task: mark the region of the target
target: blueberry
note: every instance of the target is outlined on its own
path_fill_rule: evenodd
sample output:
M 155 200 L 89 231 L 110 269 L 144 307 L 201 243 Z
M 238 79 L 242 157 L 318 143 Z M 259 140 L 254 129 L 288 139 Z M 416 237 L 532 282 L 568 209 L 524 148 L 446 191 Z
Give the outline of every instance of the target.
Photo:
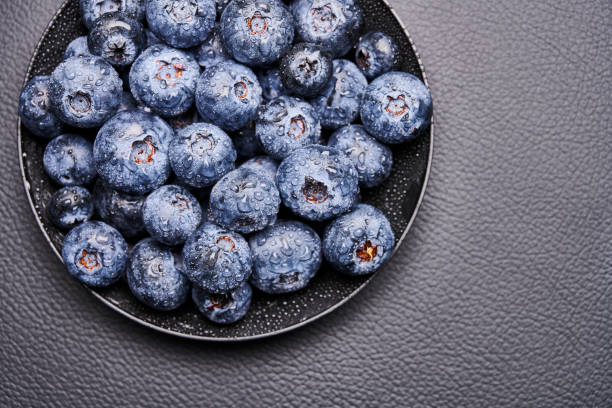
M 296 35 L 300 41 L 319 44 L 334 56 L 332 57 L 340 57 L 346 54 L 357 42 L 363 23 L 363 12 L 356 0 L 295 0 L 290 7 L 296 22 Z
M 142 50 L 145 44 L 146 38 L 141 24 L 135 20 L 118 13 L 108 13 L 97 19 L 92 27 L 88 37 L 88 46 L 92 54 L 97 55 L 103 58 L 110 64 L 116 67 L 126 67 L 132 64 L 136 59 Z
M 255 129 L 255 121 L 251 122 L 245 127 L 237 131 L 232 134 L 232 139 L 238 155 L 244 158 L 250 158 L 263 152 L 263 149 L 259 140 L 256 136 Z
M 144 0 L 80 0 L 80 5 L 81 15 L 84 23 L 87 28 L 90 29 L 98 18 L 107 13 L 119 12 L 128 17 L 141 22 L 144 18 L 145 13 Z
M 118 112 L 124 111 L 128 111 L 132 110 L 137 109 L 137 103 L 130 92 L 124 91 L 123 90 L 121 97 L 120 104 L 118 108 Z
M 205 187 L 213 184 L 228 172 L 234 169 L 234 163 L 236 159 L 236 152 L 228 135 L 216 126 L 205 123 L 196 123 L 178 131 L 176 136 L 170 144 L 169 155 L 172 168 L 181 181 L 192 187 Z
M 146 49 L 154 45 L 163 44 L 163 43 L 152 31 L 148 29 L 144 29 L 145 37 L 145 45 L 142 49 Z
M 293 46 L 281 60 L 280 69 L 281 79 L 286 89 L 290 92 L 303 97 L 313 97 L 319 94 L 327 84 L 331 78 L 333 73 L 333 63 L 331 55 L 325 51 L 322 47 L 314 44 L 300 43 Z
M 423 82 L 413 75 L 402 72 L 390 72 L 381 76 L 372 82 L 366 90 L 361 109 L 361 119 L 368 132 L 382 142 L 390 144 L 397 144 L 413 140 L 430 124 L 432 113 L 432 99 L 429 91 Z
M 240 168 L 225 175 L 211 190 L 209 216 L 210 220 L 226 228 L 246 234 L 260 230 L 274 223 L 279 211 L 280 201 L 278 189 L 273 181 L 268 177 L 259 174 L 247 168 Z
M 196 198 L 185 188 L 175 185 L 165 185 L 154 191 L 146 198 L 142 208 L 142 216 L 145 227 L 151 236 L 158 241 L 164 244 L 173 246 L 183 244 L 200 224 L 202 217 L 202 213 L 200 205 Z
M 196 86 L 200 73 L 200 68 L 191 53 L 175 49 L 162 45 L 154 45 L 143 52 L 134 63 L 130 71 L 129 80 L 131 90 L 135 98 L 149 107 L 153 112 L 163 116 L 176 116 L 188 111 L 193 104 Z
M 216 15 L 215 0 L 145 0 L 146 6 L 146 17 L 150 30 L 159 38 L 167 44 L 173 47 L 180 48 L 188 48 L 193 47 L 203 42 L 207 37 L 214 26 Z
M 43 156 L 43 165 L 46 172 L 55 182 L 63 186 L 87 185 L 91 183 L 96 175 L 92 151 L 92 143 L 86 139 L 80 136 L 71 134 L 65 134 L 57 137 L 47 144 Z
M 228 60 L 220 63 L 204 71 L 198 81 L 196 93 L 196 104 L 201 117 L 206 121 L 214 124 L 228 131 L 238 130 L 246 126 L 256 117 L 258 108 L 262 100 L 262 90 L 256 77 L 252 70 L 244 66 Z
M 211 223 L 203 223 L 187 241 L 183 249 L 183 259 L 186 275 L 195 285 L 211 293 L 226 293 L 240 286 L 243 282 L 247 281 L 251 273 L 251 257 L 248 243 L 240 234 L 230 231 Z
M 70 229 L 80 223 L 87 221 L 92 217 L 94 209 L 92 196 L 87 189 L 77 186 L 70 186 L 62 188 L 54 193 L 48 203 L 47 208 L 47 213 L 50 220 L 53 224 L 62 229 Z
M 88 47 L 87 36 L 82 36 L 77 38 L 70 42 L 65 51 L 64 55 L 64 59 L 66 59 L 77 56 L 88 57 L 93 56 Z
M 330 223 L 324 233 L 322 246 L 325 258 L 337 271 L 350 275 L 363 275 L 375 272 L 391 255 L 395 242 L 394 234 L 389 222 L 383 213 L 371 205 L 359 204 L 353 211 L 338 218 Z
M 250 306 L 252 297 L 252 290 L 248 282 L 245 282 L 230 292 L 223 294 L 217 294 L 211 293 L 194 286 L 192 293 L 192 298 L 197 307 L 203 315 L 214 323 L 223 324 L 229 324 L 234 323 L 243 318 L 246 314 Z
M 321 127 L 318 114 L 309 103 L 294 97 L 283 96 L 262 105 L 256 124 L 256 135 L 266 153 L 274 159 L 282 160 L 298 148 L 317 143 L 321 135 Z
M 106 287 L 117 281 L 124 272 L 127 259 L 128 246 L 125 240 L 117 230 L 102 222 L 96 221 L 88 221 L 70 230 L 64 239 L 62 250 L 62 257 L 68 271 L 74 278 L 87 285 L 95 287 Z
M 252 170 L 260 175 L 269 177 L 276 184 L 276 174 L 278 167 L 279 163 L 275 160 L 267 156 L 257 156 L 248 160 L 241 165 L 240 168 L 246 168 Z
M 267 70 L 259 71 L 257 75 L 260 85 L 262 88 L 264 101 L 268 101 L 277 98 L 281 96 L 289 95 L 288 91 L 283 84 L 281 79 L 280 72 L 279 68 L 272 68 Z
M 218 26 L 215 26 L 205 41 L 193 49 L 193 52 L 198 63 L 204 70 L 230 58 L 228 54 L 224 51 L 222 40 Z
M 368 85 L 367 80 L 355 64 L 347 60 L 333 60 L 333 67 L 334 72 L 332 78 L 327 84 L 319 96 L 310 101 L 319 114 L 322 126 L 326 128 L 335 129 L 353 122 L 358 116 L 363 96 Z
M 355 58 L 356 63 L 368 79 L 373 79 L 396 68 L 399 64 L 399 60 L 400 56 L 398 47 L 394 40 L 388 35 L 382 32 L 369 32 L 360 39 L 356 49 Z
M 359 192 L 357 172 L 352 163 L 337 149 L 317 145 L 313 145 L 304 148 L 298 149 L 281 163 L 277 172 L 277 182 L 283 204 L 297 215 L 312 221 L 322 221 L 336 217 L 350 210 L 356 202 Z
M 167 123 L 158 117 L 140 110 L 120 112 L 101 128 L 94 143 L 94 158 L 97 171 L 101 179 L 113 188 L 131 194 L 144 194 L 157 188 L 165 182 L 170 173 L 170 165 L 168 155 L 169 142 L 174 138 L 174 133 Z
M 162 311 L 167 311 L 177 309 L 187 300 L 191 287 L 190 283 L 176 265 L 177 261 L 169 248 L 148 238 L 137 243 L 132 250 L 127 264 L 126 273 L 127 282 L 131 291 L 138 300 L 151 308 Z
M 226 50 L 236 61 L 252 66 L 268 66 L 280 59 L 290 46 L 293 41 L 294 35 L 293 18 L 287 7 L 280 0 L 234 0 L 224 9 L 221 19 L 221 33 Z
M 81 128 L 94 128 L 100 126 L 115 114 L 120 103 L 122 91 L 122 82 L 117 73 L 110 64 L 99 57 L 72 57 L 61 62 L 52 73 L 49 84 L 49 94 L 54 113 L 61 120 L 69 125 Z
M 293 292 L 304 288 L 318 271 L 322 261 L 321 240 L 315 231 L 310 227 L 298 221 L 281 221 L 252 236 L 249 241 L 253 263 L 253 270 L 250 281 L 253 285 L 264 292 L 271 294 L 276 294 Z
M 175 132 L 179 132 L 178 131 L 196 123 L 201 122 L 197 109 L 191 108 L 190 110 L 182 114 L 167 119 L 168 124 L 170 125 Z
M 367 188 L 371 188 L 380 185 L 389 175 L 391 171 L 393 163 L 392 153 L 390 149 L 368 134 L 364 127 L 360 125 L 350 125 L 336 131 L 330 138 L 328 142 L 328 146 L 333 147 L 344 153 L 346 157 L 350 159 L 358 172 L 360 186 Z
M 146 196 L 126 194 L 111 188 L 98 178 L 94 186 L 94 205 L 98 214 L 103 221 L 117 229 L 126 237 L 133 237 L 141 235 L 145 232 L 141 211 Z
M 53 138 L 61 134 L 64 128 L 63 124 L 55 114 L 51 111 L 51 104 L 49 96 L 49 76 L 34 76 L 26 85 L 21 93 L 19 101 L 19 115 L 24 126 L 33 134 L 39 137 L 47 139 Z

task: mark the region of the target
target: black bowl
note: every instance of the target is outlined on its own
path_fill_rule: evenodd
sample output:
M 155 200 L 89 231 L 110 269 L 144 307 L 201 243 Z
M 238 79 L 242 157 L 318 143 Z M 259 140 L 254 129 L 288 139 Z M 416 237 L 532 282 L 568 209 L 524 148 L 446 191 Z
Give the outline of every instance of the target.
M 307 288 L 297 293 L 272 297 L 259 292 L 255 294 L 250 311 L 244 319 L 234 325 L 222 326 L 211 323 L 198 313 L 194 305 L 190 302 L 174 312 L 157 312 L 142 305 L 132 295 L 124 281 L 105 289 L 88 289 L 95 296 L 108 306 L 131 319 L 144 325 L 169 334 L 196 339 L 223 341 L 233 341 L 259 338 L 286 332 L 306 324 L 334 310 L 356 294 L 368 284 L 372 276 L 352 278 L 340 275 L 325 264 Z M 394 156 L 394 167 L 390 177 L 381 187 L 362 191 L 362 200 L 381 209 L 391 221 L 396 237 L 396 250 L 409 230 L 422 199 L 428 177 L 433 147 L 433 131 L 430 127 L 416 141 L 392 148 Z M 59 258 L 64 234 L 53 226 L 46 217 L 45 207 L 50 197 L 57 188 L 43 170 L 42 159 L 45 143 L 31 134 L 19 122 L 18 133 L 22 173 L 27 195 L 44 235 Z M 65 48 L 71 40 L 87 33 L 81 22 L 78 0 L 67 0 L 52 19 L 36 49 L 27 73 L 27 80 L 36 75 L 49 74 L 62 59 Z M 407 32 L 385 0 L 360 0 L 366 16 L 366 29 L 384 31 L 393 37 L 401 47 L 401 70 L 411 73 L 426 81 L 421 64 Z M 379 273 L 385 275 L 384 266 Z

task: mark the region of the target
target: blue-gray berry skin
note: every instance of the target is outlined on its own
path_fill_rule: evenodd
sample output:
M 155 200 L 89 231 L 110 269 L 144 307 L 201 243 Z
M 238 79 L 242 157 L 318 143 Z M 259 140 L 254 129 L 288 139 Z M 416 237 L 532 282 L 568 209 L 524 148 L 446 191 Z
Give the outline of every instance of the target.
M 51 222 L 60 229 L 70 229 L 81 223 L 89 220 L 92 216 L 94 211 L 93 198 L 87 189 L 79 186 L 68 186 L 60 189 L 53 194 L 47 205 L 47 214 Z
M 192 298 L 199 311 L 207 318 L 215 323 L 222 324 L 232 324 L 243 318 L 246 314 L 251 304 L 252 296 L 252 289 L 248 282 L 245 282 L 230 292 L 223 294 L 214 294 L 195 286 L 192 291 Z
M 415 139 L 430 123 L 433 109 L 431 96 L 429 90 L 421 80 L 409 73 L 393 71 L 380 76 L 369 85 L 365 93 L 361 109 L 361 116 L 362 122 L 370 134 L 383 143 L 392 144 L 398 144 Z
M 331 78 L 333 73 L 333 63 L 331 55 L 320 46 L 315 44 L 304 43 L 300 43 L 293 46 L 285 55 L 281 60 L 280 69 L 281 80 L 285 87 L 288 91 L 299 96 L 307 98 L 314 97 L 320 93 L 327 84 Z
M 168 155 L 169 145 L 174 136 L 174 132 L 164 120 L 157 116 L 138 110 L 120 112 L 103 126 L 98 133 L 94 143 L 94 157 L 96 169 L 101 179 L 112 188 L 131 194 L 144 194 L 157 188 L 163 184 L 170 175 L 170 165 Z
M 249 240 L 253 264 L 253 270 L 250 280 L 251 284 L 266 293 L 277 294 L 293 292 L 304 288 L 318 271 L 322 261 L 321 240 L 315 231 L 310 227 L 298 221 L 280 221 L 275 224 L 253 235 Z
M 130 92 L 128 91 L 123 91 L 120 104 L 118 108 L 118 112 L 124 111 L 128 111 L 132 110 L 137 109 L 137 103 Z
M 364 127 L 360 125 L 349 125 L 338 130 L 331 136 L 328 142 L 328 146 L 333 147 L 344 153 L 346 157 L 350 159 L 358 172 L 360 186 L 367 188 L 372 188 L 377 186 L 387 179 L 390 174 L 393 163 L 392 153 L 389 147 L 379 142 L 373 137 L 369 135 Z
M 114 228 L 102 222 L 96 221 L 88 221 L 70 230 L 64 239 L 62 250 L 62 257 L 68 271 L 71 275 L 84 284 L 95 287 L 106 287 L 117 281 L 124 272 L 128 255 L 128 245 L 119 232 Z
M 86 57 L 93 56 L 89 49 L 88 44 L 88 37 L 86 36 L 77 37 L 77 38 L 70 42 L 65 51 L 64 55 L 64 59 L 66 59 L 77 56 L 81 56 Z
M 276 173 L 279 165 L 278 161 L 275 160 L 268 156 L 257 156 L 248 160 L 241 165 L 240 168 L 246 168 L 252 170 L 257 173 L 261 175 L 269 177 L 276 184 Z
M 147 238 L 137 243 L 132 250 L 126 268 L 126 277 L 130 290 L 139 301 L 155 310 L 166 311 L 177 309 L 187 300 L 191 289 L 190 283 L 177 266 L 177 262 L 174 255 L 170 249 L 150 238 Z
M 209 219 L 213 222 L 226 228 L 246 234 L 260 230 L 274 223 L 277 217 L 281 200 L 276 185 L 270 178 L 255 172 L 247 168 L 239 168 L 225 175 L 213 188 L 210 195 Z
M 269 66 L 280 59 L 293 42 L 294 34 L 294 28 L 293 17 L 287 7 L 279 0 L 234 0 L 225 8 L 220 20 L 221 29 L 220 30 L 225 48 L 234 59 L 250 66 L 264 67 Z
M 161 45 L 155 45 L 142 52 L 132 66 L 129 76 L 130 88 L 136 100 L 141 102 L 150 108 L 154 113 L 167 117 L 176 116 L 188 111 L 194 103 L 196 85 L 200 74 L 200 67 L 191 53 Z
M 262 88 L 264 101 L 269 101 L 277 98 L 281 96 L 289 95 L 289 91 L 285 87 L 281 79 L 280 70 L 277 68 L 271 68 L 266 70 L 262 70 L 257 73 L 258 80 Z
M 92 143 L 88 140 L 81 136 L 72 134 L 64 134 L 55 138 L 46 145 L 43 157 L 43 165 L 46 172 L 54 182 L 62 186 L 87 185 L 91 183 L 96 175 L 92 151 Z
M 94 128 L 100 126 L 116 113 L 120 103 L 123 85 L 119 75 L 110 64 L 100 57 L 94 56 L 90 57 L 71 57 L 60 63 L 52 73 L 49 84 L 49 95 L 53 110 L 56 116 L 65 123 L 78 128 Z
M 367 80 L 358 67 L 353 63 L 347 60 L 333 60 L 333 76 L 319 95 L 310 101 L 311 103 L 318 112 L 323 128 L 335 129 L 352 123 L 358 116 L 364 94 L 368 85 Z
M 357 65 L 368 79 L 373 79 L 396 68 L 399 64 L 399 48 L 394 40 L 388 35 L 382 32 L 374 31 L 376 32 L 369 32 L 360 38 L 355 54 L 355 60 Z
M 144 48 L 146 39 L 141 23 L 135 20 L 119 13 L 108 13 L 97 19 L 94 23 L 88 37 L 88 47 L 92 54 L 99 56 L 112 65 L 119 68 L 127 67 L 133 63 Z
M 23 125 L 36 136 L 46 139 L 51 139 L 59 135 L 63 132 L 64 128 L 63 124 L 51 109 L 51 102 L 49 96 L 49 76 L 34 76 L 26 85 L 21 93 L 19 101 L 19 114 Z
M 250 250 L 247 242 L 240 234 L 233 232 L 211 223 L 204 222 L 187 241 L 183 248 L 183 260 L 186 275 L 193 284 L 209 292 L 216 293 L 227 293 L 238 287 L 250 277 L 252 264 Z
M 178 131 L 175 138 L 171 141 L 169 155 L 171 166 L 175 173 L 181 181 L 192 187 L 200 188 L 212 185 L 223 176 L 235 168 L 236 152 L 229 136 L 222 130 L 215 125 L 204 123 L 196 123 Z
M 145 37 L 145 45 L 142 49 L 146 49 L 154 45 L 160 44 L 164 44 L 163 43 L 152 31 L 148 29 L 144 29 Z
M 193 47 L 203 42 L 207 37 L 214 26 L 216 17 L 216 6 L 214 0 L 145 0 L 146 6 L 146 18 L 150 29 L 157 37 L 170 46 L 178 48 L 188 48 Z
M 82 19 L 86 27 L 90 29 L 98 18 L 107 13 L 119 12 L 129 17 L 138 21 L 143 21 L 145 12 L 144 0 L 80 0 L 80 7 Z
M 190 235 L 196 230 L 200 223 L 202 218 L 202 211 L 199 202 L 188 190 L 183 187 L 175 185 L 164 185 L 150 194 L 146 199 L 142 208 L 142 216 L 145 227 L 151 236 L 158 241 L 164 244 L 172 246 L 179 245 L 185 242 Z
M 196 104 L 199 112 L 204 121 L 214 124 L 227 131 L 236 131 L 248 125 L 257 115 L 257 110 L 262 100 L 262 89 L 253 71 L 247 67 L 229 60 L 220 63 L 206 70 L 202 73 L 198 82 L 196 93 Z
M 336 58 L 343 56 L 354 46 L 358 39 L 363 25 L 363 12 L 356 0 L 294 0 L 291 5 L 291 10 L 295 19 L 296 36 L 300 41 L 319 44 Z
M 297 215 L 312 221 L 322 221 L 334 218 L 350 210 L 356 202 L 359 194 L 358 173 L 349 159 L 345 157 L 343 153 L 334 148 L 317 145 L 312 145 L 297 150 L 283 161 L 280 165 L 277 172 L 277 184 L 284 205 Z
M 219 31 L 219 27 L 217 25 L 211 32 L 206 40 L 192 49 L 192 51 L 198 63 L 204 70 L 230 58 L 224 49 L 221 36 Z
M 99 179 L 95 183 L 93 192 L 95 208 L 100 218 L 106 223 L 120 231 L 124 237 L 132 238 L 141 235 L 145 232 L 145 227 L 142 218 L 141 210 L 146 196 L 138 195 L 131 195 L 112 189 Z
M 338 271 L 353 276 L 370 274 L 376 271 L 390 256 L 395 244 L 394 234 L 389 222 L 383 213 L 371 205 L 359 204 L 353 211 L 338 218 L 330 223 L 325 230 L 323 238 L 323 253 L 326 260 Z
M 265 153 L 275 159 L 280 160 L 285 158 L 298 148 L 317 143 L 321 135 L 321 126 L 318 113 L 308 102 L 294 97 L 282 96 L 261 106 L 259 115 L 256 124 L 256 135 L 262 146 Z
M 263 148 L 259 140 L 256 135 L 255 128 L 255 121 L 248 123 L 247 126 L 232 133 L 232 139 L 238 155 L 243 158 L 250 158 L 256 155 L 263 153 Z

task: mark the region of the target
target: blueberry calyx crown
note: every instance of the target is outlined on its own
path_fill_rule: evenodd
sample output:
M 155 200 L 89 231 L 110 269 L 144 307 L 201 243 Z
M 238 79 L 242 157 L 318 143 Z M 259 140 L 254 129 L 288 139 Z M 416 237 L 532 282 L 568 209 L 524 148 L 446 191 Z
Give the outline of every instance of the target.
M 368 240 L 356 250 L 356 255 L 360 258 L 361 262 L 371 262 L 376 256 L 378 251 L 377 246 L 372 244 L 370 240 Z
M 68 102 L 70 107 L 74 112 L 74 113 L 78 115 L 82 115 L 86 114 L 91 110 L 92 104 L 91 96 L 86 93 L 81 91 L 77 91 L 74 95 L 68 95 Z
M 182 213 L 186 210 L 190 210 L 191 208 L 188 198 L 183 195 L 179 193 L 176 193 L 170 204 L 174 207 L 178 208 L 180 213 Z
M 290 122 L 290 126 L 287 132 L 288 135 L 296 139 L 300 139 L 304 135 L 306 131 L 306 125 L 305 118 L 301 115 L 292 118 Z
M 327 186 L 323 183 L 309 176 L 306 176 L 304 184 L 302 188 L 302 193 L 305 197 L 306 201 L 312 204 L 321 204 L 325 202 L 329 197 L 328 190 Z
M 97 251 L 91 250 L 83 249 L 80 254 L 77 252 L 76 258 L 76 263 L 79 269 L 83 269 L 88 273 L 93 273 L 97 269 L 101 267 L 100 257 Z
M 268 18 L 263 16 L 262 16 L 261 12 L 257 11 L 251 17 L 247 19 L 247 25 L 249 26 L 251 35 L 255 35 L 262 34 L 266 32 L 268 27 Z
M 195 136 L 195 141 L 190 144 L 190 148 L 191 152 L 201 157 L 203 157 L 206 151 L 214 149 L 215 143 L 214 139 L 210 133 L 206 133 L 198 131 Z
M 213 311 L 215 309 L 225 309 L 234 306 L 235 302 L 231 293 L 225 294 L 210 294 L 209 300 L 211 304 L 206 308 L 210 311 Z
M 195 15 L 196 17 L 198 11 L 198 7 L 197 3 L 193 0 L 187 1 L 174 1 L 170 4 L 166 5 L 164 9 L 169 16 L 178 24 L 188 24 L 194 21 Z
M 156 153 L 156 149 L 152 141 L 150 136 L 146 136 L 143 140 L 133 142 L 132 147 L 131 159 L 137 164 L 149 163 L 153 161 L 153 157 Z
M 333 5 L 327 3 L 325 6 L 313 8 L 311 10 L 311 15 L 313 16 L 314 24 L 313 28 L 315 32 L 318 31 L 322 31 L 325 33 L 329 33 L 335 30 L 340 20 Z
M 391 96 L 387 96 L 387 105 L 385 108 L 386 111 L 395 117 L 400 117 L 404 115 L 408 110 L 408 106 L 406 102 L 406 96 L 402 94 L 398 95 L 400 96 L 395 97 Z
M 175 87 L 179 79 L 183 77 L 183 72 L 187 69 L 184 65 L 178 63 L 174 63 L 163 60 L 157 60 L 156 62 L 158 65 L 156 77 L 155 77 L 158 81 L 163 82 L 169 87 Z
M 235 244 L 231 238 L 227 236 L 222 236 L 217 239 L 217 246 L 224 251 L 229 252 L 233 251 L 235 248 Z

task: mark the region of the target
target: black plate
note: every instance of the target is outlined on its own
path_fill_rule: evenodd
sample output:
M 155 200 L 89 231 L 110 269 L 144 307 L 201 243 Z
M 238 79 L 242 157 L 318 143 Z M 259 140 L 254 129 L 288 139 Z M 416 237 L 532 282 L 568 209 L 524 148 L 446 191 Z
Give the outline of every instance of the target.
M 307 288 L 297 293 L 273 297 L 259 292 L 255 294 L 250 311 L 242 321 L 230 326 L 222 326 L 211 323 L 198 313 L 194 305 L 190 303 L 173 312 L 156 312 L 140 304 L 131 294 L 126 284 L 121 282 L 107 289 L 88 289 L 95 296 L 108 306 L 131 319 L 151 328 L 170 334 L 201 340 L 232 341 L 260 338 L 285 332 L 304 325 L 330 312 L 344 303 L 367 285 L 373 276 L 352 278 L 339 275 L 325 264 Z M 417 141 L 392 148 L 395 162 L 390 178 L 380 187 L 362 192 L 363 201 L 381 209 L 390 220 L 397 238 L 395 251 L 408 232 L 422 199 L 428 177 L 433 147 L 433 129 L 429 128 Z M 43 171 L 42 159 L 45 143 L 34 137 L 19 122 L 18 133 L 22 173 L 27 194 L 42 231 L 59 259 L 63 236 L 45 217 L 45 207 L 50 197 L 57 188 Z M 80 19 L 78 0 L 68 0 L 62 6 L 45 31 L 36 49 L 27 73 L 27 80 L 36 75 L 49 74 L 62 59 L 65 48 L 71 40 L 86 33 Z M 400 44 L 402 60 L 401 70 L 411 73 L 426 81 L 420 62 L 407 32 L 385 0 L 360 0 L 365 13 L 367 30 L 385 31 Z M 379 273 L 385 275 L 384 266 Z

